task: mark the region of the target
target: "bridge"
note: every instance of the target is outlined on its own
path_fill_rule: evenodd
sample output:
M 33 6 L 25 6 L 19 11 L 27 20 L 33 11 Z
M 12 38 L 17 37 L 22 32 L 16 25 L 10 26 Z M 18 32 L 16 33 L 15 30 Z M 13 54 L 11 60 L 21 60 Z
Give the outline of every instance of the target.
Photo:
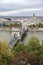
M 20 37 L 13 38 L 10 42 L 9 45 L 12 47 L 16 46 L 15 45 L 18 41 L 19 40 L 23 39 L 22 38 L 22 36 L 26 31 L 24 28 L 20 33 Z
M 21 29 L 20 31 L 18 30 L 14 31 L 16 30 L 7 30 L 3 29 L 5 30 L 1 29 L 0 30 L 0 31 L 4 31 L 11 32 L 17 32 L 18 33 L 19 31 L 20 35 L 20 36 L 15 38 L 14 36 L 13 38 L 9 43 L 9 44 L 11 47 L 15 46 L 15 44 L 19 41 L 17 40 L 21 40 L 23 35 L 26 31 L 25 29 Z

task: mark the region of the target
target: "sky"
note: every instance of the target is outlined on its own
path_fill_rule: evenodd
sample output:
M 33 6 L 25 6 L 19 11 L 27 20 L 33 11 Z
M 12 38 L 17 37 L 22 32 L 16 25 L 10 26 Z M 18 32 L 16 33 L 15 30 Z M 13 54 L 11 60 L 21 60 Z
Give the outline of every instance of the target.
M 34 12 L 36 16 L 43 16 L 43 0 L 0 0 L 0 16 L 31 16 Z

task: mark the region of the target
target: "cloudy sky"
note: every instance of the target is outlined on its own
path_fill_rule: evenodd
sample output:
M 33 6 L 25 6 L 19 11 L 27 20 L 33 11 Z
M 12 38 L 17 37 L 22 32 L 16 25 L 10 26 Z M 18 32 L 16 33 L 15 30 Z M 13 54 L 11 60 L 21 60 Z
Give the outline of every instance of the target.
M 30 16 L 34 13 L 38 16 L 43 16 L 43 0 L 0 0 L 0 16 Z

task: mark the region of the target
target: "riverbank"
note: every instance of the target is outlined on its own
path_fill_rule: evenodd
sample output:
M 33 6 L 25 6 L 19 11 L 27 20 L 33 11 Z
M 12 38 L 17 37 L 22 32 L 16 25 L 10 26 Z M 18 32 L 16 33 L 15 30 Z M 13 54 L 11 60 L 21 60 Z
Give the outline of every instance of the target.
M 43 32 L 43 28 L 28 28 L 28 31 L 34 31 L 39 32 Z
M 27 31 L 34 31 L 39 32 L 43 32 L 43 28 L 28 28 Z M 0 27 L 0 31 L 7 31 L 12 32 L 12 28 L 8 27 L 2 27 L 1 29 Z M 13 32 L 15 32 L 14 30 Z M 18 29 L 18 28 L 17 27 L 17 29 Z

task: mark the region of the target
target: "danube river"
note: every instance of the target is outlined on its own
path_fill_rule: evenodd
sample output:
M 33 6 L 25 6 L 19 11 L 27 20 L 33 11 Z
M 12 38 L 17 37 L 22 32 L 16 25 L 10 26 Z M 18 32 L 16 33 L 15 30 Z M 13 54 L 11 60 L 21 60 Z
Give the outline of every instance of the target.
M 26 44 L 27 44 L 30 38 L 34 36 L 35 37 L 36 37 L 40 40 L 40 44 L 42 42 L 43 38 L 43 32 L 27 32 L 27 34 L 23 40 L 23 43 Z M 12 39 L 13 38 L 11 32 L 1 31 L 0 32 L 0 39 L 1 41 L 4 40 L 8 42 L 9 43 Z
M 26 44 L 29 42 L 29 41 L 31 37 L 37 37 L 40 41 L 40 43 L 42 43 L 43 37 L 43 32 L 39 32 L 33 31 L 35 32 L 27 32 L 27 34 L 23 41 L 25 45 Z
M 1 41 L 5 41 L 9 43 L 12 39 L 13 38 L 11 32 L 4 31 L 0 31 L 0 39 Z

